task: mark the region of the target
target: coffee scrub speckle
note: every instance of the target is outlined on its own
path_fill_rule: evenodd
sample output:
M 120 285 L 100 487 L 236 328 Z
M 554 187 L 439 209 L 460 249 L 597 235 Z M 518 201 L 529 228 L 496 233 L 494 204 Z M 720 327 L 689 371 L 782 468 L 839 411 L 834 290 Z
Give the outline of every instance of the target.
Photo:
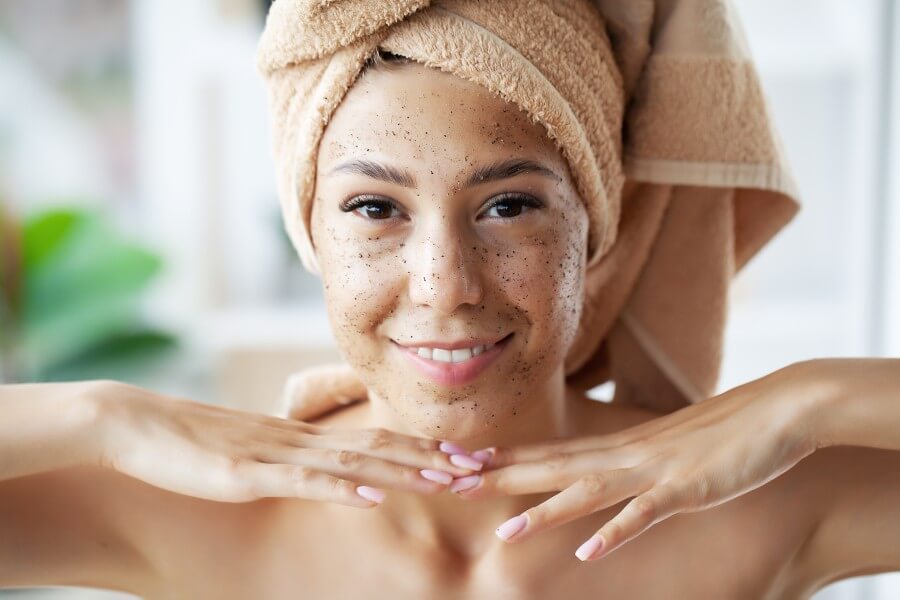
M 575 337 L 581 314 L 589 219 L 562 156 L 543 128 L 518 108 L 476 84 L 414 62 L 397 68 L 368 70 L 358 79 L 334 114 L 320 143 L 311 226 L 312 241 L 321 271 L 330 322 L 342 355 L 360 373 L 372 403 L 417 434 L 448 439 L 464 439 L 506 427 L 520 419 L 561 380 L 564 358 Z M 510 337 L 506 347 L 490 367 L 466 385 L 439 385 L 410 366 L 398 347 L 418 341 Z M 488 167 L 502 165 L 502 177 L 485 178 Z

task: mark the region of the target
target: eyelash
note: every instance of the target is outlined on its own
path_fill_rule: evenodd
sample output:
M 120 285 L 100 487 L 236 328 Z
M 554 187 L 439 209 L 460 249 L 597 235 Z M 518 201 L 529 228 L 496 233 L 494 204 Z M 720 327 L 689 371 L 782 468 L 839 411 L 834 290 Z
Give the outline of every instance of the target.
M 339 207 L 342 212 L 350 212 L 362 207 L 370 205 L 393 208 L 399 211 L 399 209 L 392 201 L 383 199 L 377 196 L 367 195 L 360 195 L 347 199 L 340 203 Z M 489 210 L 501 204 L 516 203 L 522 208 L 539 209 L 543 207 L 543 203 L 535 197 L 517 193 L 505 193 L 500 195 L 486 208 Z M 510 217 L 495 217 L 505 221 L 512 221 L 524 215 L 521 211 L 520 214 Z M 370 219 L 364 216 L 362 217 L 372 221 L 387 221 L 390 217 L 379 219 L 376 218 Z

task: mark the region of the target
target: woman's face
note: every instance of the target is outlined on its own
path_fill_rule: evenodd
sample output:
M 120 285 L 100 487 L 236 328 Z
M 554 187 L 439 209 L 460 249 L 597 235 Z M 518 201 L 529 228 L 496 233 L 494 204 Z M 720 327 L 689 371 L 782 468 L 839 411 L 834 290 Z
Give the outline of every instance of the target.
M 384 403 L 415 432 L 437 438 L 464 439 L 507 425 L 540 401 L 549 380 L 560 373 L 580 317 L 588 223 L 565 162 L 540 125 L 532 123 L 526 114 L 478 85 L 416 63 L 391 71 L 368 71 L 349 92 L 326 129 L 319 152 L 311 234 L 322 274 L 329 317 L 341 352 L 362 377 L 374 402 Z M 491 349 L 442 353 L 455 343 L 467 348 L 498 343 Z

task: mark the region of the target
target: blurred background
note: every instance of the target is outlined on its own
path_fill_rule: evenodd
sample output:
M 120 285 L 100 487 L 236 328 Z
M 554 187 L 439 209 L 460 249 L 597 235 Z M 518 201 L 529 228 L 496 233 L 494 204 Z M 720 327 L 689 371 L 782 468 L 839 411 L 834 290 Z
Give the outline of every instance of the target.
M 272 413 L 287 374 L 308 365 L 337 360 L 317 279 L 303 271 L 283 232 L 276 200 L 265 94 L 253 61 L 268 2 L 261 0 L 0 0 L 0 379 L 0 383 L 109 377 L 202 401 Z M 805 203 L 800 214 L 739 276 L 734 284 L 721 391 L 801 359 L 826 356 L 900 355 L 900 235 L 900 187 L 900 11 L 893 0 L 739 0 L 735 1 Z M 900 598 L 900 573 L 843 580 L 817 593 L 815 600 L 883 600 Z M 0 598 L 131 598 L 123 594 L 82 589 L 0 590 Z

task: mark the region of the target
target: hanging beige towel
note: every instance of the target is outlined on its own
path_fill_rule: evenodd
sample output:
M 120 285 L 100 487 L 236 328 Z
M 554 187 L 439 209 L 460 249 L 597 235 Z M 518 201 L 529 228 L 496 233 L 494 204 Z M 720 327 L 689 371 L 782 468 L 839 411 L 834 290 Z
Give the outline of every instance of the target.
M 582 326 L 565 362 L 569 383 L 584 390 L 609 380 L 616 382 L 616 399 L 667 412 L 709 396 L 714 391 L 720 367 L 728 288 L 733 275 L 798 211 L 797 194 L 734 8 L 723 0 L 277 0 L 271 9 L 259 47 L 258 64 L 268 86 L 280 200 L 288 232 L 307 270 L 319 272 L 309 228 L 319 142 L 329 119 L 371 55 L 380 48 L 475 82 L 516 105 L 542 124 L 567 161 L 589 218 L 588 266 Z

